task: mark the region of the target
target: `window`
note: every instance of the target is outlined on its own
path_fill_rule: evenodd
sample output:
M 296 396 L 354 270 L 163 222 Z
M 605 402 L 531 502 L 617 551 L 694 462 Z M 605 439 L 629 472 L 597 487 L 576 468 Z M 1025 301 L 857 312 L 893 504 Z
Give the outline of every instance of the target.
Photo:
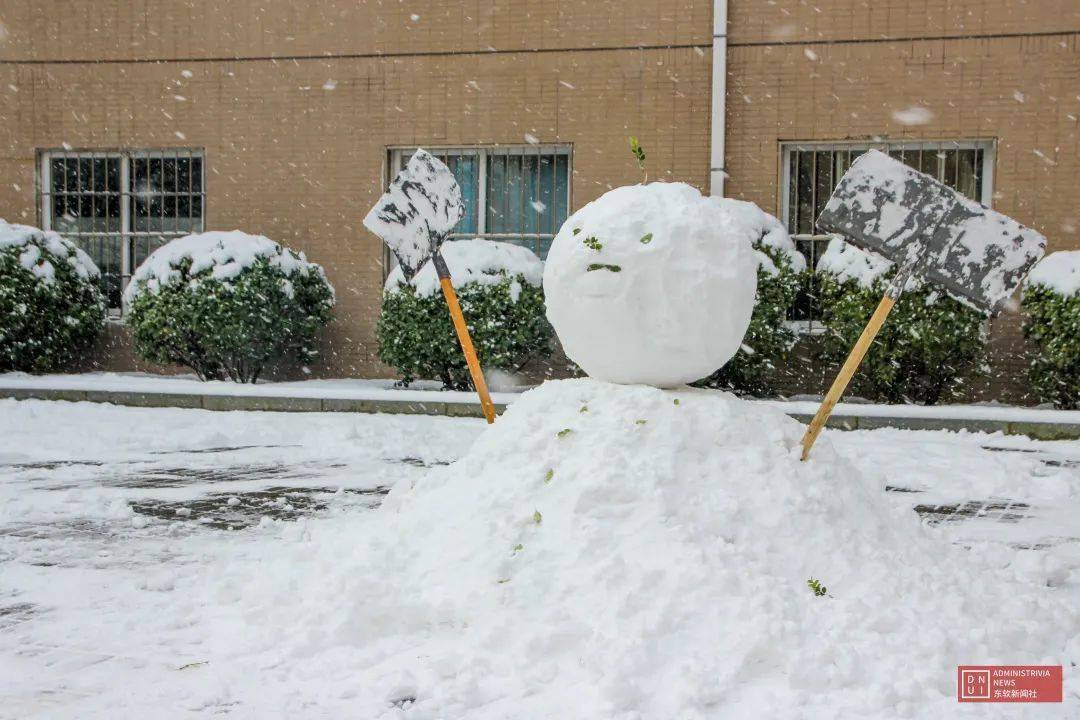
M 102 288 L 112 309 L 119 310 L 121 294 L 133 271 L 154 250 L 175 237 L 203 230 L 205 202 L 203 153 L 195 150 L 95 151 L 58 151 L 40 152 L 38 193 L 42 228 L 53 230 L 72 240 L 88 253 L 102 271 Z
M 978 201 L 990 204 L 993 145 L 991 141 L 939 141 L 931 142 L 898 141 L 892 142 L 840 143 L 781 143 L 783 180 L 782 215 L 799 251 L 806 257 L 809 269 L 815 267 L 831 236 L 818 234 L 815 222 L 840 178 L 856 158 L 871 148 L 878 149 Z M 789 313 L 789 319 L 798 322 L 801 329 L 814 332 L 814 321 L 821 319 L 821 313 L 817 303 L 813 273 L 809 273 L 804 285 Z
M 457 148 L 426 149 L 448 165 L 461 187 L 466 213 L 451 237 L 480 237 L 509 242 L 530 248 L 542 258 L 546 256 L 555 235 L 567 217 L 570 204 L 570 148 L 566 146 L 532 145 L 523 147 Z M 391 150 L 391 175 L 395 175 L 404 167 L 415 148 Z

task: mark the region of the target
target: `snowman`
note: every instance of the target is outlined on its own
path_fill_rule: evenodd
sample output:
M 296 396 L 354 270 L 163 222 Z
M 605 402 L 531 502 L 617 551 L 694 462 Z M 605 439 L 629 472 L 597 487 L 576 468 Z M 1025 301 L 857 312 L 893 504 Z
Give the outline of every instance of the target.
M 699 380 L 726 364 L 739 349 L 754 309 L 758 260 L 752 245 L 762 227 L 750 213 L 765 214 L 750 203 L 705 196 L 685 183 L 654 183 L 616 188 L 580 209 L 565 221 L 550 249 L 543 277 L 547 315 L 569 357 L 593 378 L 620 384 L 642 384 L 668 388 Z

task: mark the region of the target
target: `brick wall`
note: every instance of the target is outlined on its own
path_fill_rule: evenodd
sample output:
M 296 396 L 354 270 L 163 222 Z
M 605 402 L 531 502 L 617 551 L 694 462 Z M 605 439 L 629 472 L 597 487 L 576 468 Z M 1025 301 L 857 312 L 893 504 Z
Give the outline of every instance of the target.
M 575 209 L 612 187 L 640 179 L 627 145 L 627 135 L 637 135 L 648 150 L 650 175 L 689 181 L 704 189 L 708 174 L 710 57 L 705 48 L 677 47 L 396 57 L 144 63 L 0 63 L 0 217 L 35 223 L 35 148 L 197 147 L 205 149 L 207 188 L 206 227 L 259 232 L 303 251 L 325 267 L 338 295 L 337 319 L 327 333 L 319 375 L 387 374 L 374 357 L 374 325 L 381 297 L 383 252 L 379 240 L 361 228 L 359 221 L 383 190 L 387 145 L 524 144 L 526 133 L 544 142 L 573 144 L 572 204 Z M 115 332 L 102 361 L 109 368 L 125 369 L 135 366 L 121 335 Z M 673 20 L 671 33 L 682 26 Z
M 207 228 L 257 231 L 301 249 L 326 266 L 339 296 L 338 319 L 326 335 L 321 375 L 386 373 L 375 360 L 373 331 L 383 270 L 380 242 L 360 228 L 359 220 L 382 188 L 387 145 L 521 144 L 525 135 L 573 145 L 572 207 L 576 208 L 612 187 L 639 179 L 626 147 L 626 135 L 637 135 L 648 150 L 650 176 L 682 180 L 705 188 L 709 168 L 711 0 L 442 0 L 377 4 L 351 1 L 219 0 L 68 0 L 62 3 L 13 0 L 0 6 L 0 217 L 36 223 L 34 153 L 37 148 L 200 147 L 207 151 Z M 730 0 L 726 191 L 778 213 L 779 141 L 872 137 L 996 139 L 994 205 L 1047 233 L 1053 248 L 1080 247 L 1080 4 L 1074 0 L 774 0 Z M 1018 372 L 1016 317 L 994 326 L 999 369 Z M 111 368 L 133 366 L 121 334 L 101 354 Z M 893 111 L 923 105 L 934 114 L 925 126 L 900 125 Z
M 749 3 L 734 3 L 728 73 L 727 194 L 753 201 L 772 213 L 780 214 L 780 142 L 882 138 L 919 140 L 988 139 L 996 141 L 992 205 L 1047 235 L 1050 250 L 1080 248 L 1080 142 L 1080 3 L 836 2 L 817 3 L 820 14 L 797 2 L 749 8 Z M 1017 311 L 1011 309 L 993 321 L 989 330 L 991 370 L 969 380 L 968 398 L 1029 401 L 1023 379 L 1028 360 Z M 820 392 L 831 379 L 830 372 L 811 363 L 804 351 L 791 362 L 786 388 L 792 392 Z M 917 105 L 932 113 L 924 125 L 904 125 L 892 113 Z M 915 37 L 940 32 L 1000 33 L 1001 37 L 885 40 L 881 37 Z M 772 41 L 780 17 L 786 18 L 781 42 Z M 832 42 L 838 38 L 870 38 L 868 42 Z M 965 23 L 941 21 L 965 18 Z

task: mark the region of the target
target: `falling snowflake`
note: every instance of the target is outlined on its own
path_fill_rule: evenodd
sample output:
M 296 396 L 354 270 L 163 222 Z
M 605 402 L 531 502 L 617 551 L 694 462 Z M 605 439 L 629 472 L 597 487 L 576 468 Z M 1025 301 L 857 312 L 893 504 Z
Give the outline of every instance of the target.
M 186 140 L 186 135 L 180 131 L 175 131 L 175 135 L 178 139 L 182 140 Z
M 531 204 L 533 208 L 537 213 L 541 214 L 545 211 L 547 206 L 543 202 L 536 200 L 532 200 Z
M 806 47 L 803 52 L 806 58 L 812 61 L 817 61 L 819 58 L 818 54 L 811 49 Z
M 337 81 L 333 79 L 328 79 L 322 86 L 322 90 L 331 91 L 337 88 Z
M 925 107 L 919 106 L 912 106 L 905 109 L 892 111 L 892 118 L 899 124 L 910 126 L 928 124 L 934 117 L 934 113 Z
M 524 138 L 527 143 L 534 145 L 537 145 L 541 142 L 538 138 L 530 133 L 525 133 Z
M 190 78 L 193 77 L 193 72 L 189 70 L 181 70 L 181 75 L 186 78 Z
M 419 21 L 420 19 L 420 15 L 415 13 L 410 15 L 410 19 L 414 22 Z

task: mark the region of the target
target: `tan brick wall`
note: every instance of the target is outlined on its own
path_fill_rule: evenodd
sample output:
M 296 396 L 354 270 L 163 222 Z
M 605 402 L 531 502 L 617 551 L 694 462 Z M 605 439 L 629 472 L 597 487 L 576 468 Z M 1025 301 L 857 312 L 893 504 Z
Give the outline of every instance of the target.
M 39 60 L 110 60 L 361 54 L 367 55 L 505 50 L 711 44 L 712 0 L 406 0 L 185 0 L 6 0 L 0 4 L 0 19 L 8 29 L 6 40 L 0 43 L 0 59 Z
M 359 227 L 359 219 L 381 190 L 387 145 L 521 144 L 525 134 L 574 146 L 573 208 L 613 186 L 638 180 L 624 141 L 629 133 L 642 138 L 651 175 L 706 185 L 709 153 L 711 0 L 488 0 L 364 3 L 353 0 L 196 0 L 182 4 L 167 0 L 5 0 L 0 7 L 0 216 L 36 222 L 34 150 L 68 143 L 76 148 L 201 147 L 207 151 L 207 228 L 258 231 L 299 248 L 326 266 L 339 294 L 338 319 L 328 333 L 322 375 L 386 373 L 375 360 L 373 331 L 382 275 L 380 244 Z M 1080 114 L 1080 2 L 1073 0 L 778 0 L 730 0 L 727 143 L 728 192 L 777 213 L 780 140 L 831 140 L 877 136 L 920 139 L 992 138 L 997 140 L 994 205 L 1047 233 L 1054 248 L 1080 247 L 1079 118 Z M 920 104 L 934 112 L 931 123 L 913 127 L 896 124 L 892 112 Z M 122 338 L 114 333 L 107 356 L 114 367 L 131 366 Z M 995 331 L 999 348 L 1015 348 L 1015 318 Z
M 877 40 L 892 38 L 952 37 L 1057 32 L 1064 30 L 1080 31 L 1080 4 L 1074 0 L 812 0 L 729 0 L 729 39 L 733 43 Z
M 1080 185 L 1073 180 L 1080 174 L 1080 34 L 1041 37 L 855 44 L 736 46 L 729 52 L 728 130 L 728 193 L 753 200 L 773 212 L 779 212 L 780 141 L 865 139 L 875 137 L 914 139 L 996 139 L 993 206 L 1048 235 L 1052 249 L 1080 247 Z M 914 126 L 898 123 L 892 113 L 913 106 L 925 107 L 933 114 L 928 123 Z
M 374 333 L 383 276 L 381 243 L 358 222 L 382 190 L 387 145 L 524 144 L 526 132 L 545 142 L 573 143 L 573 207 L 579 207 L 611 187 L 640 179 L 625 138 L 636 134 L 648 150 L 652 175 L 690 181 L 704 189 L 708 173 L 710 53 L 682 48 L 397 58 L 183 63 L 0 65 L 0 207 L 8 218 L 36 222 L 34 148 L 194 147 L 206 148 L 207 228 L 258 232 L 307 252 L 310 258 L 325 265 L 338 294 L 337 320 L 329 330 L 320 375 L 386 374 L 374 358 Z M 108 366 L 130 367 L 131 360 L 119 342 Z M 337 83 L 333 90 L 322 89 L 331 78 Z
M 989 139 L 996 141 L 992 205 L 1047 235 L 1050 250 L 1080 248 L 1080 102 L 1080 33 L 1039 36 L 857 43 L 734 44 L 728 53 L 727 194 L 754 201 L 770 212 L 780 214 L 781 141 L 864 140 L 875 137 L 912 140 Z M 991 372 L 971 380 L 970 399 L 1028 400 L 1022 381 L 1027 363 L 1017 312 L 1006 312 L 991 324 Z M 793 365 L 789 390 L 820 391 L 827 387 L 829 372 L 801 363 Z M 883 24 L 880 32 L 894 35 L 925 30 L 914 15 L 899 13 L 905 3 L 874 3 L 875 13 L 890 5 L 904 20 Z M 933 115 L 928 123 L 914 126 L 898 123 L 892 113 L 914 106 L 926 107 Z M 1026 18 L 1026 24 L 1034 28 L 1060 25 L 1042 16 Z M 829 28 L 828 15 L 811 28 Z M 806 23 L 810 17 L 804 9 L 797 15 Z

